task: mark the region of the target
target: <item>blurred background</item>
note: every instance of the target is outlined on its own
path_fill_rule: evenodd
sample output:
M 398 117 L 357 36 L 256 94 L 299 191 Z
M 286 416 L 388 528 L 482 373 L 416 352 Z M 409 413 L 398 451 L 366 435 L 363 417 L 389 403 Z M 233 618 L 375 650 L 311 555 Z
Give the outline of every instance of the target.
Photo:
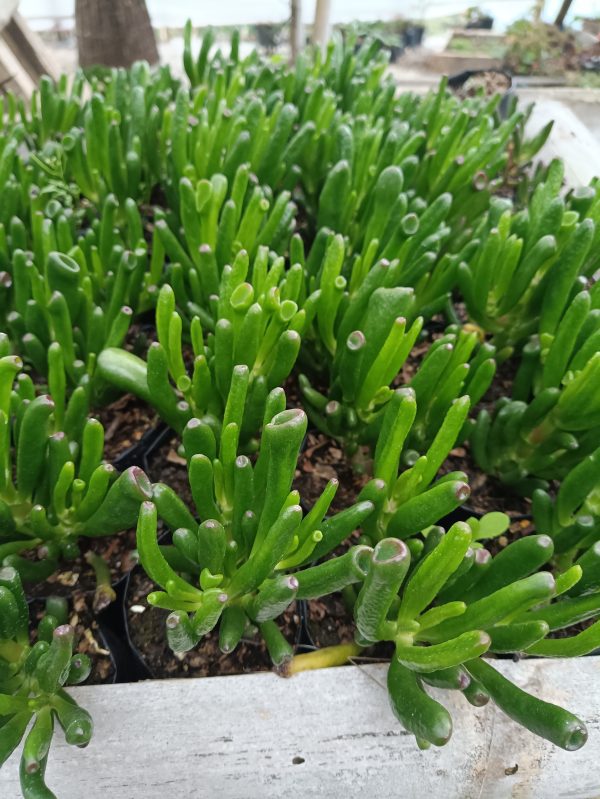
M 243 46 L 247 51 L 256 46 L 272 54 L 286 58 L 305 41 L 322 41 L 336 30 L 358 29 L 358 33 L 377 37 L 388 50 L 400 80 L 427 83 L 441 74 L 455 74 L 467 69 L 503 68 L 515 75 L 532 76 L 554 84 L 600 87 L 600 0 L 538 0 L 532 4 L 518 0 L 486 0 L 481 6 L 470 6 L 462 0 L 241 0 L 191 2 L 185 0 L 23 0 L 18 4 L 18 15 L 43 41 L 59 71 L 74 71 L 78 62 L 77 32 L 79 36 L 79 60 L 85 67 L 97 62 L 126 65 L 130 59 L 142 57 L 167 63 L 177 72 L 181 70 L 182 28 L 187 18 L 191 19 L 196 39 L 208 25 L 216 30 L 217 45 L 225 46 L 231 27 L 241 28 Z M 0 0 L 0 8 L 17 5 L 17 0 Z

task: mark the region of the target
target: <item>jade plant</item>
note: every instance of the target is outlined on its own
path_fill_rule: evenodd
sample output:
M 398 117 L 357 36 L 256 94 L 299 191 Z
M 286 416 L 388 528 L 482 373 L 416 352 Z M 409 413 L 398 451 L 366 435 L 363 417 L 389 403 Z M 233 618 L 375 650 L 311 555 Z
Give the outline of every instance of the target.
M 555 312 L 542 314 L 536 324 L 540 331 L 525 344 L 514 380 L 511 399 L 504 397 L 498 400 L 492 413 L 482 410 L 470 434 L 474 457 L 480 468 L 496 474 L 505 482 L 526 493 L 545 486 L 545 481 L 563 478 L 579 463 L 595 450 L 600 442 L 600 405 L 596 386 L 600 377 L 600 311 L 598 298 L 593 290 L 576 291 L 582 285 L 576 281 L 570 293 L 558 288 L 554 291 L 556 302 Z M 556 262 L 567 269 L 568 260 Z M 563 273 L 555 270 L 558 280 Z
M 194 183 L 187 177 L 180 179 L 178 201 L 179 217 L 156 211 L 154 244 L 168 257 L 171 267 L 167 275 L 177 291 L 181 309 L 189 316 L 188 305 L 209 309 L 211 296 L 219 294 L 219 286 L 224 269 L 234 262 L 240 250 L 247 251 L 254 260 L 260 247 L 267 247 L 275 253 L 283 252 L 294 227 L 296 207 L 290 200 L 290 193 L 284 191 L 273 199 L 272 193 L 259 186 L 252 186 L 249 165 L 242 162 L 231 179 L 218 173 Z M 179 238 L 179 227 L 183 229 L 183 243 Z
M 534 491 L 532 499 L 532 510 L 533 520 L 537 531 L 548 535 L 553 539 L 557 562 L 564 566 L 570 565 L 574 562 L 582 568 L 582 578 L 571 592 L 575 594 L 585 593 L 600 588 L 600 494 L 600 447 L 571 469 L 561 482 L 554 498 L 548 491 L 541 489 Z
M 299 492 L 291 490 L 297 459 L 308 423 L 302 410 L 285 410 L 285 395 L 281 389 L 273 391 L 267 401 L 258 457 L 254 465 L 246 455 L 237 455 L 236 444 L 243 409 L 240 403 L 231 409 L 218 450 L 209 424 L 193 418 L 183 431 L 183 444 L 188 464 L 189 481 L 198 517 L 165 485 L 155 484 L 152 502 L 142 504 L 138 526 L 138 550 L 142 567 L 161 589 L 148 594 L 148 603 L 172 611 L 166 621 L 169 644 L 178 653 L 194 648 L 202 637 L 219 625 L 219 640 L 222 651 L 231 653 L 246 631 L 257 625 L 275 664 L 280 666 L 292 656 L 291 646 L 284 639 L 275 621 L 294 599 L 325 595 L 364 578 L 364 557 L 372 550 L 364 546 L 351 549 L 346 555 L 306 569 L 301 568 L 331 552 L 374 511 L 371 501 L 362 501 L 330 517 L 325 517 L 337 488 L 337 480 L 331 480 L 308 514 L 301 510 Z M 173 532 L 173 546 L 160 548 L 157 539 L 157 521 L 160 516 Z
M 342 273 L 344 245 L 341 235 L 322 240 L 324 254 L 316 272 L 312 251 L 306 264 L 310 289 L 317 285 L 318 289 L 309 295 L 306 305 L 312 308 L 312 298 L 316 296 L 314 318 L 311 327 L 306 330 L 300 359 L 303 366 L 325 380 L 329 388 L 326 394 L 313 386 L 307 374 L 300 375 L 300 386 L 312 419 L 320 429 L 342 440 L 351 452 L 358 444 L 372 441 L 381 423 L 381 416 L 393 392 L 391 385 L 398 377 L 422 331 L 423 318 L 415 313 L 416 290 L 399 285 L 398 262 L 379 261 L 372 267 L 360 286 L 346 290 L 347 282 Z M 440 419 L 454 399 L 465 390 L 475 406 L 488 389 L 495 373 L 496 349 L 488 343 L 480 344 L 477 331 L 452 326 L 432 344 L 415 374 L 406 382 L 418 394 L 419 410 L 413 433 L 413 448 L 420 449 L 433 439 Z
M 0 570 L 0 767 L 20 745 L 20 780 L 23 797 L 55 797 L 45 783 L 45 773 L 56 721 L 62 727 L 67 743 L 82 748 L 89 743 L 93 730 L 93 722 L 88 712 L 77 704 L 63 686 L 83 683 L 90 673 L 91 663 L 87 655 L 74 652 L 74 630 L 67 622 L 67 610 L 66 601 L 57 597 L 49 598 L 46 604 L 46 613 L 38 624 L 35 644 L 29 641 L 29 611 L 25 594 L 17 571 L 9 566 Z
M 304 316 L 293 299 L 285 299 L 285 290 L 277 285 L 282 276 L 283 261 L 268 266 L 268 254 L 264 249 L 253 262 L 252 283 L 246 282 L 249 260 L 245 251 L 240 252 L 232 267 L 226 267 L 220 282 L 221 291 L 215 306 L 216 321 L 210 316 L 202 315 L 210 330 L 205 336 L 203 323 L 200 316 L 194 316 L 189 329 L 194 363 L 189 371 L 184 360 L 183 339 L 183 320 L 175 308 L 175 292 L 167 284 L 161 289 L 157 304 L 156 319 L 158 341 L 150 345 L 146 362 L 130 352 L 114 348 L 104 349 L 98 361 L 98 376 L 125 391 L 130 391 L 154 406 L 164 421 L 180 433 L 191 417 L 209 418 L 218 436 L 228 403 L 241 400 L 245 410 L 240 432 L 245 439 L 257 433 L 262 420 L 262 411 L 268 392 L 286 379 L 295 363 L 300 347 L 300 336 L 296 328 L 303 323 Z
M 392 710 L 405 728 L 414 734 L 420 748 L 445 745 L 452 735 L 452 720 L 445 707 L 427 693 L 426 686 L 462 691 L 466 699 L 477 707 L 491 699 L 516 722 L 567 750 L 579 749 L 588 738 L 584 722 L 564 709 L 531 696 L 509 681 L 482 656 L 488 653 L 524 652 L 543 656 L 571 656 L 593 651 L 600 641 L 600 622 L 569 638 L 547 638 L 550 631 L 566 628 L 584 618 L 593 618 L 599 614 L 600 594 L 564 598 L 581 579 L 582 571 L 577 565 L 554 578 L 549 571 L 537 571 L 553 557 L 553 543 L 547 535 L 536 535 L 515 541 L 493 558 L 478 539 L 487 532 L 458 521 L 446 532 L 436 525 L 425 530 L 425 545 L 420 550 L 397 538 L 385 538 L 377 543 L 371 555 L 367 574 L 355 602 L 356 640 L 361 648 L 383 640 L 395 644 L 387 679 Z
M 543 350 L 558 332 L 559 324 L 574 295 L 593 274 L 597 264 L 596 253 L 600 239 L 600 205 L 574 201 L 568 206 L 560 193 L 564 172 L 563 162 L 553 161 L 544 180 L 538 184 L 527 207 L 516 212 L 506 200 L 495 200 L 469 237 L 468 252 L 458 267 L 458 283 L 470 317 L 486 331 L 494 334 L 494 341 L 499 347 L 523 345 L 535 334 Z
M 15 566 L 25 581 L 43 580 L 56 570 L 59 558 L 74 559 L 80 551 L 77 542 L 81 536 L 90 537 L 113 535 L 135 525 L 140 503 L 152 496 L 151 484 L 141 469 L 132 466 L 120 476 L 113 466 L 103 461 L 104 431 L 102 424 L 94 418 L 88 418 L 85 396 L 73 394 L 66 407 L 59 388 L 54 401 L 48 394 L 37 394 L 31 379 L 20 371 L 22 364 L 16 356 L 6 356 L 0 359 L 0 536 L 0 558 L 5 565 Z M 23 554 L 36 549 L 38 558 L 34 560 Z
M 362 523 L 362 542 L 373 545 L 389 536 L 410 540 L 410 545 L 417 554 L 422 546 L 421 540 L 414 537 L 457 509 L 467 501 L 471 493 L 466 473 L 457 471 L 440 474 L 440 469 L 454 445 L 464 425 L 470 405 L 467 395 L 455 400 L 443 418 L 438 431 L 427 450 L 421 455 L 411 450 L 404 449 L 417 415 L 418 404 L 413 389 L 396 389 L 386 408 L 374 452 L 372 471 L 373 477 L 360 492 L 359 499 L 372 502 L 375 510 Z

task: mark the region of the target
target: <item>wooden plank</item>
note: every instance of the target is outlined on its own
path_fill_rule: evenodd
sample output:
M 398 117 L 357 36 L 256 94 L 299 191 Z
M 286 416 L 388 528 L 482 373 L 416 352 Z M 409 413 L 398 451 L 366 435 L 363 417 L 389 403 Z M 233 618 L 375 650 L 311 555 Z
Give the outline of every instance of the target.
M 48 75 L 54 80 L 58 80 L 59 74 L 58 65 L 55 56 L 45 44 L 37 33 L 31 29 L 25 20 L 19 13 L 15 13 L 2 32 L 2 36 L 31 78 L 36 84 L 42 75 Z
M 28 99 L 35 88 L 35 84 L 31 78 L 2 37 L 0 32 L 0 84 L 4 91 L 12 91 Z
M 385 686 L 386 666 L 347 667 L 300 674 L 288 681 L 268 673 L 230 677 L 163 681 L 71 689 L 78 700 L 92 712 L 96 727 L 94 739 L 86 750 L 70 749 L 58 736 L 50 754 L 48 783 L 61 799 L 167 799 L 305 799 L 322 796 L 331 799 L 364 799 L 396 797 L 443 799 L 501 799 L 515 797 L 589 799 L 600 794 L 600 772 L 595 766 L 600 756 L 599 657 L 575 660 L 496 662 L 502 672 L 546 700 L 563 703 L 589 723 L 590 739 L 582 751 L 567 753 L 518 727 L 493 706 L 475 710 L 459 695 L 437 692 L 455 717 L 454 737 L 446 747 L 420 752 L 412 737 L 400 729 L 389 708 Z M 18 761 L 14 754 L 0 773 L 0 797 L 18 798 Z

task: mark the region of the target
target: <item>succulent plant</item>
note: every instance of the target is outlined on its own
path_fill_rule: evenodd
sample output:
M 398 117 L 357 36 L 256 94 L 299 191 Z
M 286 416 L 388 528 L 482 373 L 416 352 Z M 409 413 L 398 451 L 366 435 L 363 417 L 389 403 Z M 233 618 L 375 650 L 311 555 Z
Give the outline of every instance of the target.
M 79 553 L 77 542 L 79 538 L 111 535 L 135 525 L 140 503 L 152 496 L 151 483 L 139 467 L 131 467 L 120 476 L 114 467 L 103 460 L 104 430 L 99 420 L 87 417 L 86 394 L 74 392 L 67 403 L 58 389 L 55 401 L 47 394 L 37 394 L 30 378 L 22 372 L 20 358 L 5 355 L 0 361 L 0 451 L 2 459 L 0 473 L 0 561 L 18 570 L 25 582 L 44 579 L 54 572 L 60 557 L 72 559 Z M 37 550 L 37 561 L 23 555 L 26 551 Z
M 90 659 L 84 654 L 74 653 L 74 630 L 67 622 L 67 601 L 56 597 L 47 600 L 46 611 L 37 628 L 37 640 L 32 645 L 29 638 L 29 609 L 18 572 L 9 566 L 0 569 L 0 767 L 21 744 L 20 779 L 23 796 L 27 798 L 35 796 L 54 797 L 45 782 L 45 772 L 56 721 L 62 727 L 67 743 L 81 748 L 87 746 L 92 736 L 93 722 L 88 712 L 77 704 L 63 686 L 85 682 L 91 670 Z
M 237 456 L 236 445 L 240 415 L 231 414 L 218 450 L 210 426 L 198 419 L 191 419 L 182 434 L 190 485 L 200 522 L 172 490 L 163 484 L 154 485 L 153 501 L 142 504 L 138 528 L 138 552 L 145 571 L 162 589 L 147 596 L 150 604 L 173 611 L 166 622 L 170 646 L 176 651 L 188 651 L 218 624 L 221 650 L 232 652 L 248 628 L 257 625 L 277 666 L 285 663 L 293 652 L 274 621 L 297 598 L 321 596 L 361 580 L 364 575 L 364 559 L 371 550 L 366 546 L 352 547 L 346 554 L 307 569 L 303 567 L 331 553 L 373 510 L 373 503 L 364 500 L 330 517 L 325 517 L 337 489 L 337 480 L 331 480 L 308 514 L 303 512 L 298 491 L 290 491 L 307 423 L 305 412 L 295 409 L 285 410 L 285 395 L 280 388 L 269 395 L 265 411 L 265 422 L 255 465 L 246 455 Z M 173 547 L 158 547 L 157 522 L 160 516 L 173 532 Z

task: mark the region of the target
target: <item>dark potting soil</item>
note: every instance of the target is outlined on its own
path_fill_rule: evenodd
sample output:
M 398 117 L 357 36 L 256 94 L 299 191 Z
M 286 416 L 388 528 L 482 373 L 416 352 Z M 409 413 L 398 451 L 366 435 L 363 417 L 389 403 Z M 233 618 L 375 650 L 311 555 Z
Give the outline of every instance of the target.
M 149 477 L 154 482 L 161 482 L 169 486 L 194 513 L 194 505 L 188 478 L 186 460 L 178 454 L 180 439 L 174 435 L 154 451 L 148 458 Z
M 165 624 L 168 611 L 148 607 L 145 597 L 158 587 L 138 570 L 132 573 L 126 601 L 127 617 L 131 640 L 154 678 L 201 677 L 238 674 L 272 670 L 273 666 L 265 645 L 259 635 L 252 638 L 244 638 L 232 653 L 224 655 L 219 648 L 218 629 L 205 636 L 195 649 L 181 655 L 175 655 L 168 647 Z M 278 620 L 281 631 L 292 647 L 299 640 L 301 620 L 296 607 L 292 605 Z
M 301 499 L 307 509 L 312 508 L 330 479 L 339 479 L 339 486 L 329 510 L 330 515 L 338 512 L 355 503 L 358 494 L 369 478 L 365 472 L 356 470 L 336 441 L 317 431 L 308 431 L 305 446 L 300 455 L 292 488 L 299 491 Z
M 153 408 L 132 394 L 125 394 L 120 398 L 98 410 L 95 415 L 104 426 L 105 434 L 105 460 L 110 463 L 114 463 L 127 450 L 139 442 L 143 435 L 158 424 L 159 420 L 157 415 Z
M 115 674 L 115 667 L 108 650 L 104 648 L 97 621 L 95 620 L 92 606 L 93 598 L 91 594 L 76 590 L 72 595 L 69 604 L 69 615 L 68 622 L 75 629 L 75 644 L 74 651 L 88 656 L 92 663 L 92 668 L 89 678 L 85 681 L 85 685 L 107 683 L 113 681 Z M 40 600 L 35 600 L 30 607 L 30 614 L 32 621 L 31 640 L 33 644 L 37 639 L 36 633 L 37 623 L 44 614 L 44 603 Z
M 87 539 L 83 537 L 79 538 L 80 554 L 74 561 L 62 561 L 59 565 L 59 569 L 45 581 L 33 584 L 26 584 L 25 588 L 29 597 L 46 597 L 50 595 L 67 596 L 75 595 L 79 592 L 93 593 L 96 587 L 96 579 L 94 571 L 85 559 L 85 552 L 90 551 L 101 556 L 109 567 L 111 574 L 111 582 L 113 586 L 128 573 L 136 564 L 136 559 L 132 556 L 136 546 L 135 528 L 118 535 L 102 538 Z M 24 553 L 25 557 L 35 558 L 35 553 Z

